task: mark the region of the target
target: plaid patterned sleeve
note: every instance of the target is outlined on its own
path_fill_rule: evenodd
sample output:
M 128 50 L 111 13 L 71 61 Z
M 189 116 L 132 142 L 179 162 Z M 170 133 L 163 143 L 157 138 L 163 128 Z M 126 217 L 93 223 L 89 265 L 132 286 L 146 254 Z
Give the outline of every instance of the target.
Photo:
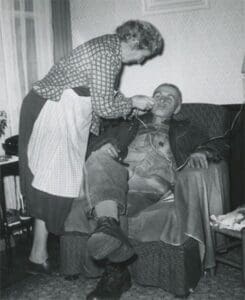
M 128 98 L 125 97 L 122 93 L 118 92 L 115 95 L 114 88 L 114 83 L 119 70 L 116 62 L 114 61 L 113 56 L 107 53 L 102 53 L 104 54 L 98 55 L 92 64 L 91 85 L 91 95 L 92 107 L 95 114 L 101 117 L 106 118 L 112 118 L 125 117 L 132 111 L 132 101 Z

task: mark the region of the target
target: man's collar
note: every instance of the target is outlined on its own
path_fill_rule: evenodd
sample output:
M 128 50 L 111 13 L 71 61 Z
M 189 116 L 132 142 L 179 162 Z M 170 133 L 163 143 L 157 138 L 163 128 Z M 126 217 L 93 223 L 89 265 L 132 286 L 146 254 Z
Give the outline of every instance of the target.
M 159 123 L 155 124 L 157 123 L 151 122 L 154 120 L 147 120 L 147 122 L 142 122 L 142 121 L 140 118 L 141 124 L 139 132 L 142 133 L 140 134 L 145 133 L 151 131 L 165 131 L 163 132 L 169 131 L 170 124 L 171 120 L 164 120 L 163 122 Z
M 152 121 L 151 123 L 156 127 L 166 127 L 170 125 L 170 123 L 171 119 L 167 119 L 161 120 L 160 118 L 156 119 L 156 116 L 153 115 Z

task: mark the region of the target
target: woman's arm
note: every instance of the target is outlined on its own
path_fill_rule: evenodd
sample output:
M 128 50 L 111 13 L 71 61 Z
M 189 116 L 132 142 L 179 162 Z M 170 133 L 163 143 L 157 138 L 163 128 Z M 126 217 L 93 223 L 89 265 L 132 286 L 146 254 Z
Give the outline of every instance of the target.
M 109 53 L 98 55 L 92 64 L 91 77 L 91 84 L 90 88 L 92 105 L 93 111 L 99 116 L 105 118 L 116 118 L 121 117 L 125 118 L 131 112 L 132 108 L 132 101 L 130 98 L 126 98 L 123 94 L 119 92 L 115 93 L 114 89 L 114 85 L 117 75 L 120 70 L 118 64 Z

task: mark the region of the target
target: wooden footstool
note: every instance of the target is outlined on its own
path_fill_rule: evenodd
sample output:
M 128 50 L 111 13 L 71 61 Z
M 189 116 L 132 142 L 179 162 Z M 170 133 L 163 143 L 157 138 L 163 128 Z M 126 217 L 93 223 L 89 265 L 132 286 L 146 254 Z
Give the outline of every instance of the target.
M 241 229 L 240 231 L 229 229 L 223 228 L 219 228 L 219 226 L 211 226 L 214 238 L 214 243 L 215 249 L 217 244 L 216 241 L 216 237 L 217 233 L 219 233 L 229 237 L 235 238 L 237 241 L 232 242 L 227 245 L 227 249 L 233 248 L 237 246 L 237 245 L 241 245 L 242 247 L 242 253 L 241 262 L 240 264 L 236 262 L 226 258 L 224 258 L 222 254 L 216 254 L 216 261 L 221 263 L 226 264 L 231 266 L 242 270 L 242 282 L 245 287 L 245 228 Z

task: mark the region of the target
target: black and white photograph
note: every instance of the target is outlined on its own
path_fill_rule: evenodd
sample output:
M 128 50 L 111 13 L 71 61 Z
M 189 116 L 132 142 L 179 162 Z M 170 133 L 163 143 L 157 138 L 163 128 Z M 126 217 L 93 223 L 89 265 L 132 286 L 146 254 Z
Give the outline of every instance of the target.
M 0 0 L 0 299 L 5 300 L 46 300 L 50 299 L 73 300 L 182 300 L 245 300 L 245 0 Z

